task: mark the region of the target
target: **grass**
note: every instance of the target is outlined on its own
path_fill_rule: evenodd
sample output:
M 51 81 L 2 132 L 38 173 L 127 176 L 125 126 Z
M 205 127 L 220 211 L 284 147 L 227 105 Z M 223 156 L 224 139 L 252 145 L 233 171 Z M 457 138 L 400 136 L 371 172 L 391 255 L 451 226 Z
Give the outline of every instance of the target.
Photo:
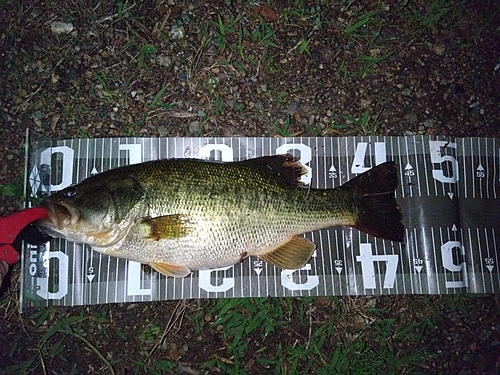
M 245 18 L 243 13 L 236 16 L 229 11 L 224 17 L 219 12 L 215 19 L 210 19 L 205 22 L 201 29 L 201 40 L 200 38 L 201 49 L 208 48 L 212 43 L 218 50 L 222 56 L 227 55 L 226 50 L 237 53 L 235 55 L 229 54 L 225 62 L 227 66 L 234 67 L 243 77 L 247 76 L 250 72 L 264 68 L 269 71 L 276 71 L 273 60 L 273 55 L 268 51 L 271 49 L 279 49 L 280 47 L 276 42 L 276 32 L 272 26 L 260 18 L 254 22 L 250 22 Z M 248 46 L 252 46 L 251 50 Z
M 370 110 L 365 110 L 359 117 L 355 117 L 348 115 L 341 116 L 345 119 L 346 123 L 339 125 L 349 128 L 353 127 L 352 131 L 361 133 L 364 135 L 376 135 L 381 125 L 380 117 L 384 111 L 380 111 L 374 118 Z
M 278 135 L 282 137 L 291 137 L 294 135 L 290 128 L 290 115 L 288 115 L 284 121 L 282 126 L 278 125 L 279 124 L 272 123 L 272 126 Z
M 341 115 L 342 120 L 338 122 L 335 121 L 336 114 L 333 111 L 330 117 L 330 122 L 327 128 L 323 133 L 326 135 L 338 134 L 340 132 L 344 134 L 350 135 L 354 134 L 373 135 L 377 134 L 383 122 L 381 119 L 383 113 L 383 109 L 374 115 L 370 110 L 367 109 L 358 116 L 346 115 Z
M 236 26 L 243 16 L 241 15 L 235 17 L 233 14 L 229 13 L 226 21 L 223 21 L 221 14 L 217 15 L 217 21 L 210 20 L 208 24 L 212 26 L 212 30 L 214 35 L 214 40 L 218 48 L 220 53 L 224 52 L 228 43 L 229 36 L 236 33 L 237 29 Z M 240 38 L 241 33 L 238 33 L 238 37 Z M 239 32 L 242 30 L 238 28 Z
M 8 184 L 0 185 L 0 195 L 7 197 L 16 197 L 18 198 L 23 196 L 24 195 L 22 183 L 6 183 Z
M 377 311 L 368 309 L 362 313 L 370 316 L 372 323 L 363 327 L 368 339 L 354 339 L 347 343 L 340 342 L 336 336 L 340 327 L 346 323 L 341 320 L 340 302 L 338 298 L 329 298 L 328 303 L 333 310 L 328 319 L 320 322 L 312 320 L 313 311 L 319 307 L 313 298 L 302 298 L 297 300 L 283 299 L 241 299 L 216 301 L 210 311 L 215 317 L 214 326 L 220 327 L 227 352 L 217 356 L 206 362 L 203 367 L 208 368 L 216 366 L 228 374 L 250 374 L 257 370 L 248 368 L 247 350 L 259 353 L 254 366 L 268 369 L 267 373 L 282 374 L 316 373 L 321 374 L 377 374 L 381 373 L 394 374 L 405 368 L 416 366 L 425 356 L 423 348 L 415 350 L 413 346 L 409 349 L 408 355 L 401 355 L 404 351 L 403 346 L 409 343 L 419 344 L 427 323 L 426 319 L 408 324 L 404 316 L 397 319 L 380 317 L 388 311 L 383 310 Z M 298 332 L 307 335 L 293 345 L 284 338 L 296 328 L 299 323 L 301 327 L 308 327 L 308 331 Z
M 445 0 L 433 0 L 429 5 L 425 13 L 419 22 L 420 26 L 425 27 L 430 27 L 433 31 L 437 31 L 437 23 L 445 17 L 452 9 Z
M 296 298 L 247 298 L 192 301 L 179 301 L 167 315 L 168 321 L 156 311 L 154 320 L 143 317 L 135 323 L 134 335 L 127 334 L 116 324 L 114 316 L 120 316 L 120 307 L 111 305 L 88 308 L 74 308 L 72 314 L 61 316 L 60 308 L 52 307 L 41 308 L 23 319 L 23 328 L 9 348 L 11 358 L 28 344 L 31 349 L 25 352 L 24 359 L 6 369 L 12 374 L 37 373 L 49 374 L 54 363 L 60 363 L 62 372 L 76 373 L 82 368 L 73 362 L 76 348 L 89 360 L 101 363 L 100 373 L 115 374 L 125 361 L 131 374 L 158 374 L 175 371 L 188 367 L 209 371 L 215 367 L 227 374 L 244 374 L 263 373 L 280 375 L 313 373 L 320 374 L 420 374 L 421 365 L 430 355 L 422 341 L 424 336 L 439 318 L 439 314 L 429 316 L 417 313 L 429 304 L 429 297 L 406 299 L 413 307 L 406 313 L 394 314 L 392 302 L 377 301 L 372 298 L 330 297 L 300 297 Z M 200 338 L 220 340 L 217 350 L 200 353 L 190 352 L 179 360 L 165 357 L 168 342 L 182 341 L 183 332 L 193 332 Z M 100 344 L 104 341 L 116 343 L 117 347 L 126 343 L 141 350 L 137 357 L 127 358 L 126 354 L 117 352 L 108 346 L 104 349 Z M 467 314 L 467 306 L 461 301 L 465 296 L 441 297 L 445 308 Z M 5 310 L 6 319 L 14 313 L 16 303 L 9 303 L 9 295 L 0 299 L 0 307 Z M 200 358 L 194 362 L 186 362 L 190 356 Z M 186 338 L 187 351 L 193 344 Z
M 9 373 L 24 373 L 29 370 L 47 373 L 47 364 L 56 358 L 64 362 L 68 362 L 65 355 L 66 345 L 65 343 L 70 340 L 68 336 L 72 337 L 77 343 L 91 352 L 98 357 L 107 370 L 109 374 L 113 375 L 116 373 L 112 364 L 99 350 L 94 343 L 85 337 L 87 333 L 83 331 L 83 325 L 85 321 L 89 321 L 91 327 L 97 324 L 106 322 L 106 317 L 98 314 L 94 314 L 89 317 L 85 317 L 82 312 L 78 315 L 65 318 L 52 325 L 46 324 L 49 321 L 53 321 L 55 310 L 52 306 L 41 310 L 30 317 L 34 320 L 33 328 L 40 331 L 40 336 L 34 348 L 34 353 L 30 358 L 23 362 L 6 368 Z M 71 366 L 71 373 L 77 373 L 77 366 Z M 17 348 L 14 345 L 11 349 L 11 357 Z
M 3 184 L 0 185 L 0 196 L 5 197 L 10 197 L 15 198 L 19 208 L 23 208 L 23 204 L 25 203 L 24 178 L 24 172 L 18 175 L 15 181 Z M 30 201 L 36 204 L 40 200 L 37 198 L 29 197 Z
M 164 113 L 168 113 L 173 110 L 177 109 L 176 105 L 165 103 L 164 100 L 165 93 L 171 88 L 171 84 L 166 84 L 153 96 L 152 100 L 148 101 L 144 106 L 144 111 L 141 117 L 130 124 L 121 128 L 123 135 L 128 137 L 137 136 L 137 129 L 142 126 L 147 126 L 149 122 L 154 122 Z
M 145 44 L 140 50 L 139 55 L 138 53 L 137 63 L 139 67 L 143 67 L 147 61 L 149 61 L 158 50 L 154 45 L 150 44 Z
M 259 22 L 257 27 L 252 30 L 246 29 L 242 30 L 243 35 L 249 36 L 253 43 L 260 44 L 265 47 L 269 47 L 280 48 L 277 44 L 273 42 L 276 33 L 271 26 L 267 23 L 261 18 Z M 242 36 L 239 39 L 240 45 L 242 42 Z

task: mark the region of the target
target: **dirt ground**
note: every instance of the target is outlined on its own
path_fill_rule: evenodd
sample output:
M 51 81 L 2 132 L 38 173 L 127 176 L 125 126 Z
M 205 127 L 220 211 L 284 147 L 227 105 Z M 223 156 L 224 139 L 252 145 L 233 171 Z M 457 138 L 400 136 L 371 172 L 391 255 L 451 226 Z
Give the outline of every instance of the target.
M 28 127 L 54 139 L 131 136 L 156 137 L 223 136 L 313 136 L 441 134 L 455 136 L 500 137 L 500 4 L 496 1 L 273 1 L 256 5 L 249 1 L 58 1 L 0 1 L 0 188 L 0 216 L 19 210 L 19 190 L 23 180 L 25 131 Z M 257 359 L 271 360 L 284 347 L 309 347 L 314 331 L 324 329 L 334 317 L 336 322 L 320 351 L 329 361 L 339 347 L 361 339 L 366 343 L 379 340 L 375 330 L 366 329 L 364 318 L 408 325 L 423 321 L 420 340 L 397 340 L 393 333 L 369 350 L 386 350 L 389 342 L 391 352 L 409 357 L 421 347 L 427 354 L 394 373 L 451 374 L 500 374 L 500 306 L 498 296 L 414 296 L 318 298 L 306 302 L 269 300 L 268 311 L 282 311 L 287 322 L 266 338 L 259 329 L 246 335 L 242 370 L 234 369 L 235 352 L 228 349 L 235 338 L 217 323 L 214 301 L 166 302 L 49 309 L 43 314 L 17 314 L 19 269 L 14 269 L 2 289 L 0 336 L 0 373 L 110 373 L 97 351 L 121 374 L 146 373 L 210 374 L 215 373 L 294 373 L 292 363 L 282 363 L 278 372 Z M 322 358 L 309 369 L 302 361 L 295 373 L 320 373 Z M 58 337 L 47 335 L 52 327 L 71 318 L 80 326 L 58 326 Z M 241 315 L 252 317 L 252 309 L 261 302 L 248 302 Z M 304 321 L 293 314 L 307 305 Z M 26 368 L 6 370 L 22 363 Z

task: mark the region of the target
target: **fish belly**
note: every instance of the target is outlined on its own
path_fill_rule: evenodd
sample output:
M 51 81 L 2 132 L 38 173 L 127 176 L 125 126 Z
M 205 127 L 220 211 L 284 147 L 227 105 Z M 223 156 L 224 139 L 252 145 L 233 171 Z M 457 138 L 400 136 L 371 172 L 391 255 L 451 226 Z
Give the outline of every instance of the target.
M 147 237 L 139 227 L 132 230 L 124 241 L 110 248 L 98 250 L 107 254 L 129 259 L 143 263 L 160 262 L 180 266 L 185 266 L 192 270 L 216 268 L 233 265 L 239 262 L 248 256 L 258 256 L 266 253 L 288 241 L 293 235 L 302 231 L 287 220 L 277 220 L 273 223 L 266 222 L 250 223 L 235 217 L 227 216 L 209 221 L 198 220 L 190 233 L 179 238 L 155 240 Z

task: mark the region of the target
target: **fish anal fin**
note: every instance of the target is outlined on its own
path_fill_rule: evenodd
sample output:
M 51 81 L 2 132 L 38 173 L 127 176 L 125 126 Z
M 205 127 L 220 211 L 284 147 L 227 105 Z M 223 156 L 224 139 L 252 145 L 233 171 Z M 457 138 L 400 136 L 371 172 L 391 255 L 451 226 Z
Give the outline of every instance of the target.
M 259 257 L 269 263 L 285 269 L 300 269 L 309 261 L 316 247 L 314 243 L 307 239 L 302 237 L 294 236 L 289 241 L 268 253 L 263 255 L 259 255 Z
M 164 239 L 175 239 L 184 237 L 193 230 L 193 225 L 188 215 L 174 214 L 173 215 L 159 216 L 159 217 L 143 219 L 140 225 L 148 227 L 148 234 L 147 238 L 158 241 Z
M 289 154 L 279 154 L 281 155 L 267 156 L 246 160 L 239 162 L 243 165 L 249 165 L 257 168 L 277 178 L 283 183 L 295 186 L 302 186 L 305 184 L 300 181 L 301 176 L 307 173 L 306 169 L 299 161 L 299 159 Z
M 151 262 L 147 264 L 155 270 L 164 275 L 173 277 L 182 278 L 187 276 L 192 272 L 189 268 L 185 266 L 180 266 L 169 264 L 162 262 Z

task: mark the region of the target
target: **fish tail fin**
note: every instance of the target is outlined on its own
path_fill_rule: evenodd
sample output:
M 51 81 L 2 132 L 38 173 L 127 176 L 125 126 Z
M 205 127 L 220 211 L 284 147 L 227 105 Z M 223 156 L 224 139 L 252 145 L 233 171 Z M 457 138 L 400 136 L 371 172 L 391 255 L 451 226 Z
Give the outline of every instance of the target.
M 393 241 L 403 242 L 404 238 L 404 226 L 402 222 L 402 213 L 396 201 L 394 193 L 398 183 L 398 178 L 397 167 L 393 161 L 389 161 L 374 167 L 368 171 L 356 177 L 340 187 L 341 190 L 348 191 L 357 197 L 358 205 L 357 209 L 358 213 L 355 223 L 352 227 L 376 237 Z

